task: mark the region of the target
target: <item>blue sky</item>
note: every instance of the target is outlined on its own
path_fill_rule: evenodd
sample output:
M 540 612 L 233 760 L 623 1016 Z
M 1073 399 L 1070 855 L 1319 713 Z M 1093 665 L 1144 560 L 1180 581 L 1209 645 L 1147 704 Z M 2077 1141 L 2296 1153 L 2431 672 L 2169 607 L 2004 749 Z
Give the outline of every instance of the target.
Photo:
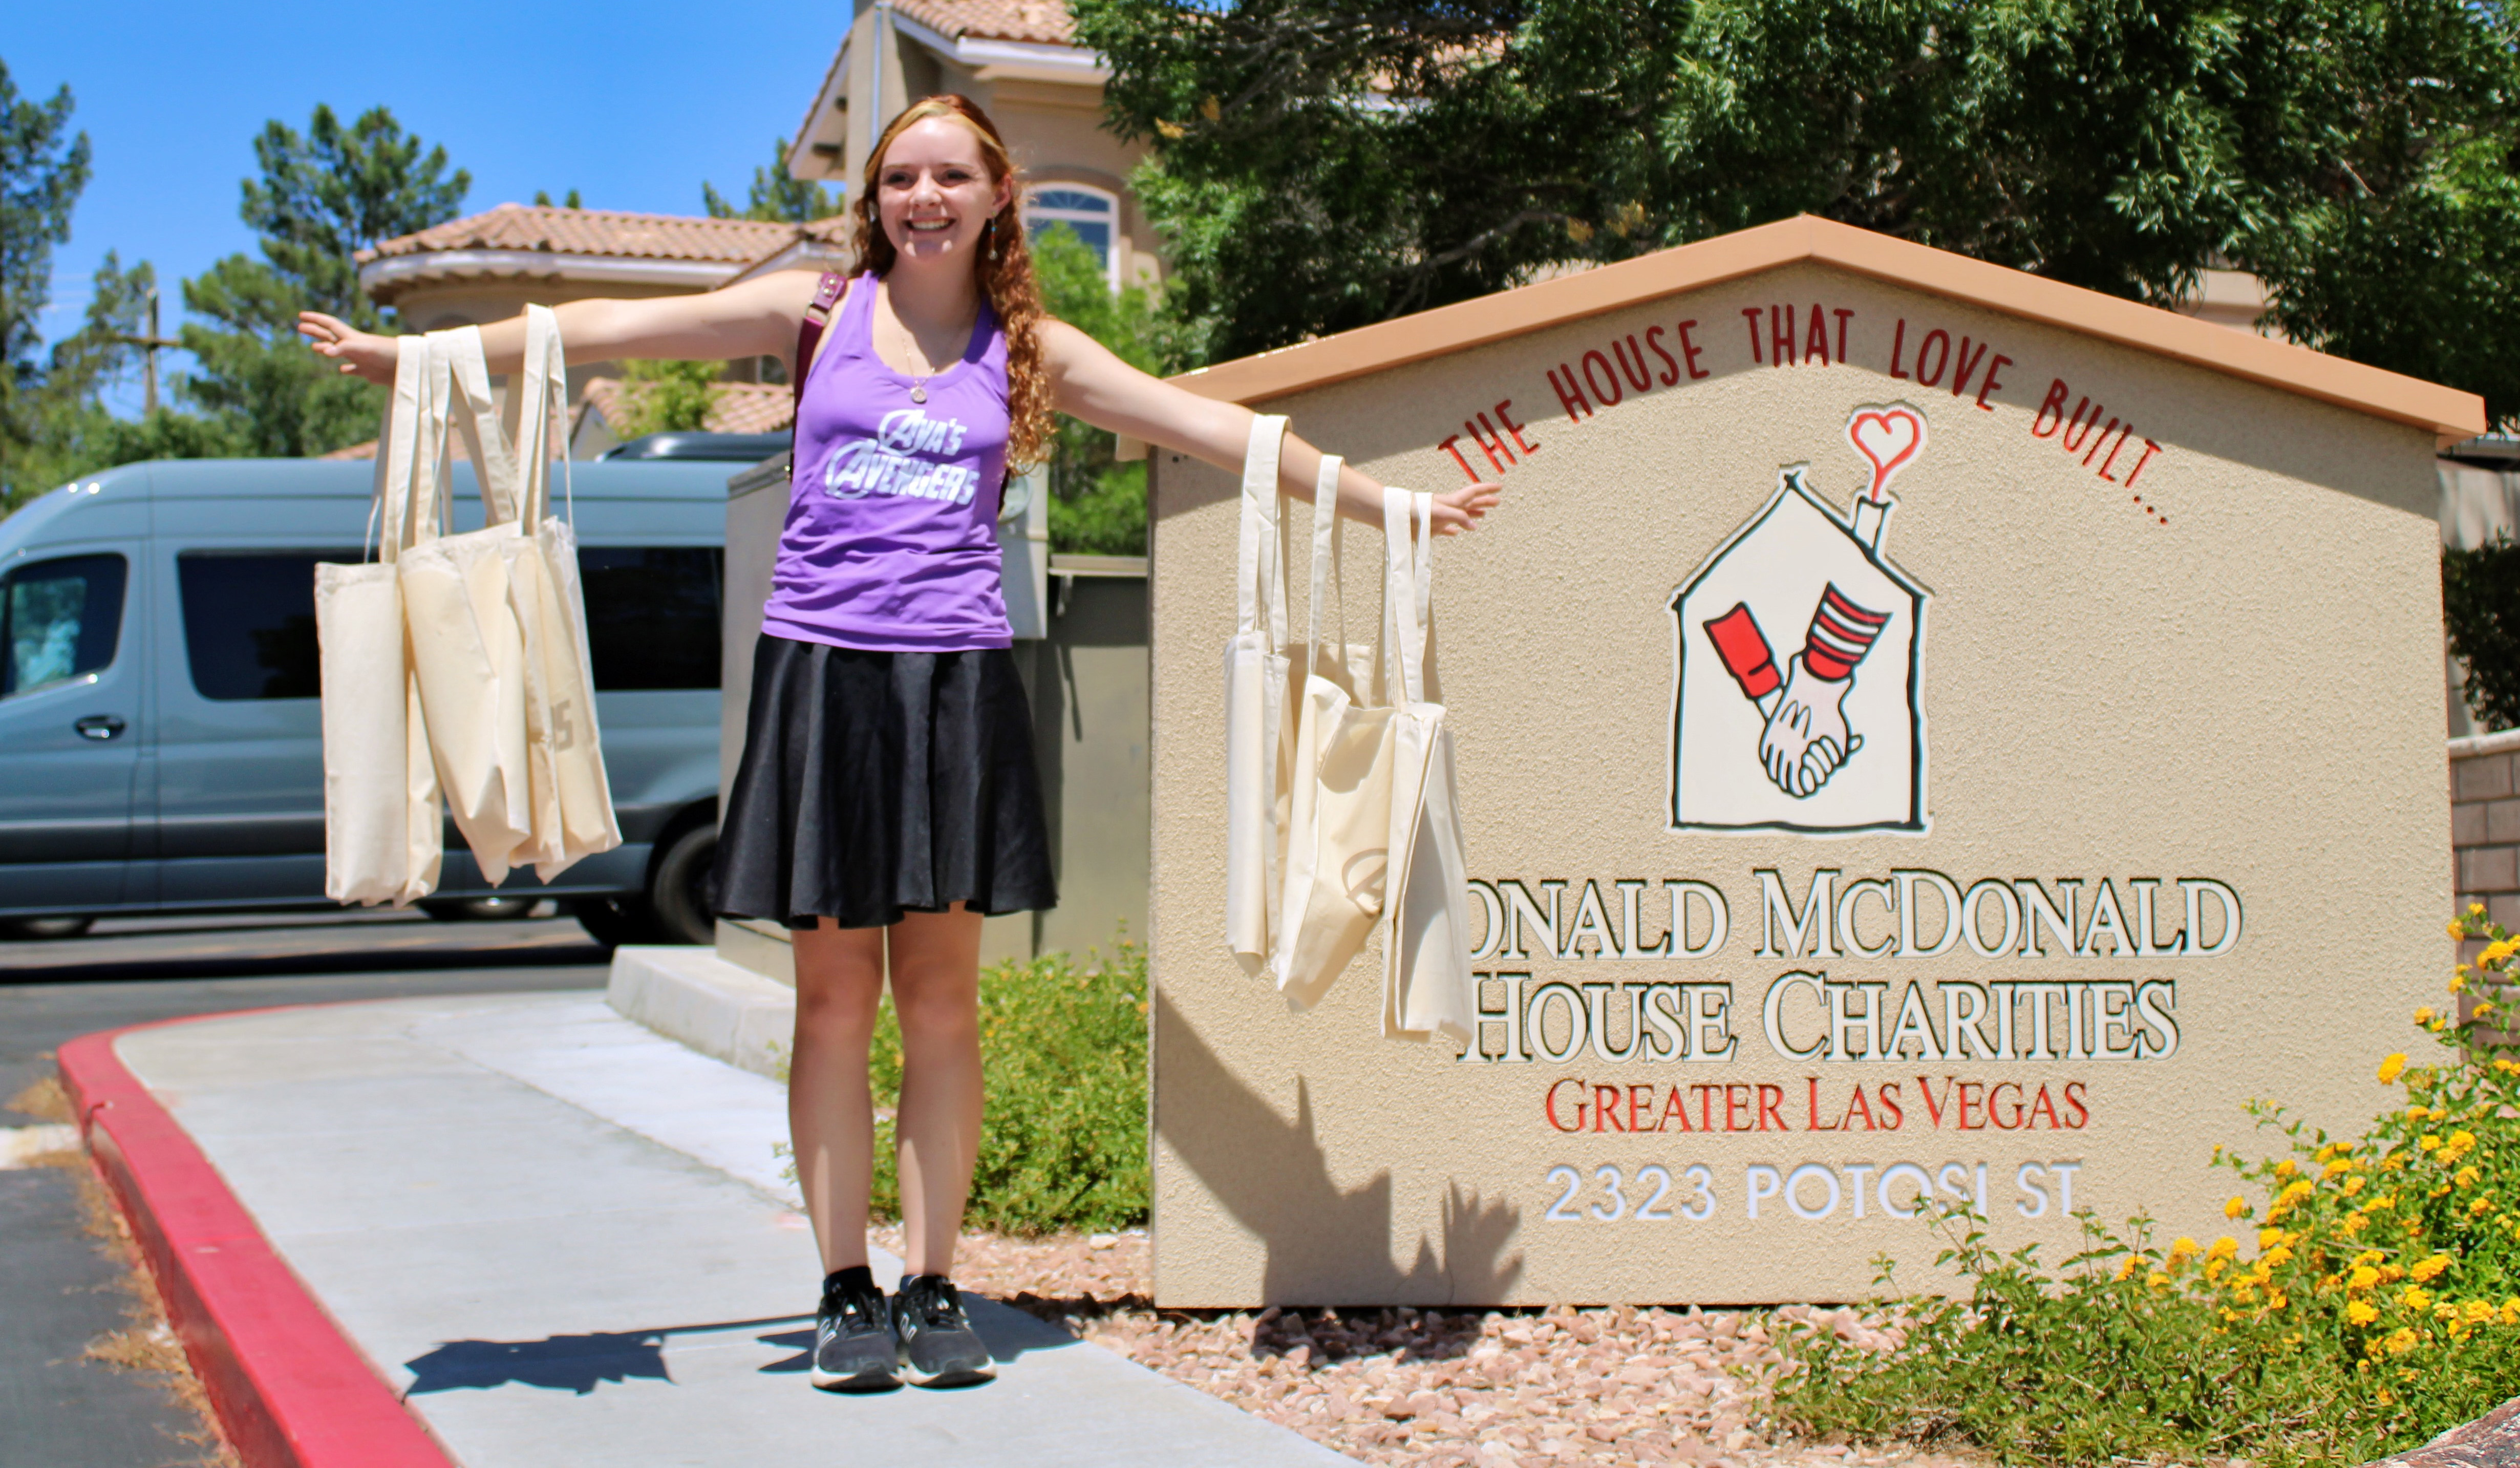
M 176 282 L 255 242 L 238 216 L 240 182 L 254 171 L 251 141 L 269 118 L 302 130 L 316 104 L 328 103 L 346 119 L 377 104 L 472 176 L 466 212 L 577 187 L 589 206 L 699 214 L 702 179 L 740 203 L 754 168 L 769 161 L 771 140 L 791 135 L 850 21 L 847 1 L 757 0 L 734 10 L 629 0 L 588 7 L 443 0 L 421 4 L 190 3 L 139 0 L 98 9 L 41 0 L 12 7 L 0 53 L 22 97 L 46 99 L 67 82 L 94 150 L 94 176 L 77 207 L 70 243 L 56 252 L 48 337 L 75 329 L 96 264 L 107 250 L 157 263 L 169 331 L 182 319 Z

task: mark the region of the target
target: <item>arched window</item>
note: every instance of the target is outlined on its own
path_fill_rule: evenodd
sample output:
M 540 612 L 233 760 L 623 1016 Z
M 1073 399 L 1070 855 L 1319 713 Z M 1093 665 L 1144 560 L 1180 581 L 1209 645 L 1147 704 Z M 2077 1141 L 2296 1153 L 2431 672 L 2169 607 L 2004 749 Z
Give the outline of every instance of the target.
M 1069 227 L 1096 257 L 1112 289 L 1118 287 L 1117 200 L 1111 193 L 1085 185 L 1062 183 L 1034 188 L 1028 196 L 1025 211 L 1027 234 L 1033 237 L 1055 222 Z

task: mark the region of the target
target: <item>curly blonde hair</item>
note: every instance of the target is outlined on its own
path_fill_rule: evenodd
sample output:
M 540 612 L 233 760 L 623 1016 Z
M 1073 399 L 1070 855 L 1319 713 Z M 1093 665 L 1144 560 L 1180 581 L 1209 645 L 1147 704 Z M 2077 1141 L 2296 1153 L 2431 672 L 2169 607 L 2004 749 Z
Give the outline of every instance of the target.
M 962 94 L 936 94 L 922 99 L 902 111 L 884 130 L 869 159 L 862 186 L 853 202 L 853 248 L 859 267 L 884 277 L 896 260 L 896 249 L 880 225 L 877 204 L 878 175 L 889 147 L 904 130 L 923 120 L 946 116 L 962 123 L 976 136 L 993 181 L 1011 181 L 1008 204 L 992 220 L 974 263 L 975 276 L 1006 337 L 1010 434 L 1006 460 L 1010 474 L 1022 474 L 1045 460 L 1057 428 L 1038 327 L 1046 317 L 1018 208 L 1022 179 L 996 125 L 979 106 Z

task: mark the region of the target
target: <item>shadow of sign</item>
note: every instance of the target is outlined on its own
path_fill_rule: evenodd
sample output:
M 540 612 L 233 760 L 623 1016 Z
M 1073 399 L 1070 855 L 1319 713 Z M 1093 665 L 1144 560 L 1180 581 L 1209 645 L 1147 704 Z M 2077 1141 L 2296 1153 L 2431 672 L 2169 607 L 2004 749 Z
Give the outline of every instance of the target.
M 1520 1210 L 1501 1200 L 1488 1202 L 1458 1184 L 1447 1184 L 1438 1240 L 1421 1233 L 1406 1268 L 1393 1261 L 1392 1177 L 1387 1170 L 1345 1191 L 1329 1174 L 1316 1129 L 1308 1080 L 1298 1078 L 1291 1122 L 1240 1081 L 1158 989 L 1163 1087 L 1156 1127 L 1163 1139 L 1240 1225 L 1263 1241 L 1267 1254 L 1258 1300 L 1263 1305 L 1490 1305 L 1503 1302 L 1523 1271 L 1522 1256 L 1506 1252 L 1519 1231 Z

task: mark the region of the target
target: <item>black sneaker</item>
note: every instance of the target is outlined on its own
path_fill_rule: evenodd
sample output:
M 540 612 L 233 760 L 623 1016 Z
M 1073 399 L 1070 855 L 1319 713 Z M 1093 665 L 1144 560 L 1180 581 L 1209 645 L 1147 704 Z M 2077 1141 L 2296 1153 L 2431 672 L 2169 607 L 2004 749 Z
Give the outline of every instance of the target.
M 870 1272 L 863 1267 L 836 1272 L 827 1277 L 817 1316 L 810 1375 L 813 1387 L 833 1392 L 873 1392 L 896 1389 L 900 1384 L 896 1371 L 896 1349 L 883 1293 L 874 1283 Z
M 929 1274 L 907 1278 L 891 1303 L 893 1333 L 899 1344 L 899 1361 L 903 1376 L 913 1384 L 927 1387 L 956 1387 L 991 1380 L 995 1374 L 990 1354 L 964 1313 L 955 1285 L 944 1275 Z

